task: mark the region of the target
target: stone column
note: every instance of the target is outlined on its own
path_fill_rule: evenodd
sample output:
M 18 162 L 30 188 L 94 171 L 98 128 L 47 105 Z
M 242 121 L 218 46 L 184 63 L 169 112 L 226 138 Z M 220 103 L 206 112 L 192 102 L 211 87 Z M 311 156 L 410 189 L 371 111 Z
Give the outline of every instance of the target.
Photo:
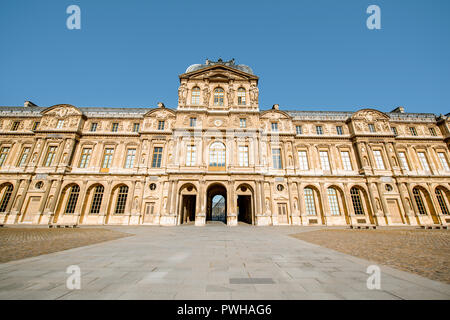
M 409 195 L 404 193 L 403 187 L 404 188 L 408 189 L 407 188 L 405 183 L 398 183 L 398 188 L 401 200 L 405 214 L 405 218 L 406 222 L 407 223 L 411 225 L 417 225 L 417 222 L 415 218 L 414 219 L 414 214 L 411 210 L 409 204 L 406 200 L 406 198 L 410 196 Z
M 320 198 L 323 210 L 322 214 L 321 212 L 323 219 L 323 223 L 324 225 L 328 225 L 329 216 L 330 214 L 330 210 L 327 199 L 326 200 L 327 195 L 325 187 L 323 182 L 321 182 L 319 183 L 320 187 L 320 194 L 321 192 Z
M 385 219 L 386 224 L 388 225 L 392 224 L 392 222 L 386 199 L 385 199 L 382 188 L 382 184 L 379 182 L 376 183 L 376 184 L 379 196 L 384 213 Z
M 55 210 L 60 200 L 61 196 L 61 192 L 62 180 L 57 180 L 56 190 L 55 191 L 53 201 L 50 206 L 49 209 L 49 213 L 48 211 L 49 218 L 48 222 L 49 224 L 54 223 L 56 223 L 55 218 L 56 220 L 56 215 Z
M 86 197 L 87 185 L 87 181 L 83 181 L 82 183 L 82 187 L 80 189 L 79 197 L 76 206 L 75 211 L 73 215 L 74 220 L 73 222 L 77 224 L 81 223 L 80 222 L 81 215 L 84 213 L 82 212 L 84 203 Z
M 432 189 L 431 183 L 427 183 L 428 191 L 430 195 L 431 203 L 433 207 L 435 214 L 439 224 L 444 225 L 446 225 L 445 218 L 440 212 L 440 206 L 436 197 L 435 192 L 433 192 L 433 187 Z M 430 211 L 430 215 L 432 219 L 432 214 Z
M 348 213 L 350 222 L 350 225 L 354 225 L 357 224 L 357 217 L 354 210 L 353 203 L 351 196 L 350 189 L 347 183 L 343 183 L 344 189 L 344 196 L 347 206 Z
M 230 181 L 228 184 L 227 193 L 227 212 L 227 225 L 232 226 L 236 226 L 238 223 L 237 219 L 236 204 L 235 189 L 234 191 L 235 186 L 234 181 Z
M 106 183 L 106 187 L 104 191 L 104 196 L 103 196 L 100 210 L 99 215 L 99 221 L 102 221 L 103 226 L 107 223 L 108 213 L 109 215 L 110 204 L 112 192 L 112 181 L 107 181 Z
M 12 206 L 13 206 L 14 201 L 16 198 L 17 193 L 20 187 L 22 181 L 20 178 L 16 183 L 13 189 L 10 199 L 6 208 L 5 213 L 6 216 L 10 215 Z M 20 217 L 20 213 L 17 213 L 15 214 L 14 223 L 18 223 Z
M 41 221 L 44 217 L 45 206 L 47 202 L 48 195 L 50 192 L 53 184 L 55 180 L 51 179 L 53 180 L 49 180 L 48 185 L 45 191 L 43 196 L 37 213 L 36 214 L 37 220 L 35 217 L 34 222 L 40 224 L 41 222 L 46 223 L 50 222 L 49 221 L 48 219 L 45 219 L 45 221 Z M 30 183 L 29 181 L 27 188 L 26 187 L 25 194 L 28 189 Z M 23 201 L 25 199 L 22 199 L 22 203 Z
M 195 225 L 198 226 L 204 226 L 206 221 L 206 211 L 205 213 L 206 205 L 206 190 L 205 181 L 200 179 L 199 184 L 199 188 L 197 198 L 198 196 L 196 207 Z
M 370 182 L 366 182 L 367 188 L 367 194 L 368 192 L 369 201 L 367 209 L 367 216 L 370 221 L 370 212 L 371 210 L 374 224 L 379 225 L 386 225 L 385 220 L 384 218 L 383 220 L 383 216 L 379 215 L 375 198 L 371 187 L 372 183 Z

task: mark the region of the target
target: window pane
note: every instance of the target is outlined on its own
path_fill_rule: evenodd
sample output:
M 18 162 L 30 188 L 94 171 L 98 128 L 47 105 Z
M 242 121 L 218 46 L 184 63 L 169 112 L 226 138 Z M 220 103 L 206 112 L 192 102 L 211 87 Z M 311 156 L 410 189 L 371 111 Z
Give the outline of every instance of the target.
M 319 154 L 320 154 L 320 158 L 321 162 L 322 170 L 326 170 L 329 171 L 330 169 L 330 165 L 328 156 L 328 152 L 326 151 L 320 151 Z
M 358 215 L 364 215 L 364 211 L 362 203 L 359 189 L 358 189 L 354 187 L 351 190 L 351 194 L 352 202 L 355 214 Z
M 135 161 L 136 149 L 128 149 L 127 154 L 125 165 L 125 168 L 133 168 L 134 162 Z
M 307 152 L 305 151 L 298 151 L 299 162 L 300 170 L 309 170 L 307 155 Z
M 450 171 L 449 165 L 447 160 L 445 154 L 441 152 L 439 152 L 438 155 L 439 161 L 440 159 L 441 164 L 445 171 Z
M 316 215 L 316 210 L 315 206 L 314 195 L 313 190 L 309 188 L 305 188 L 304 191 L 305 201 L 306 209 L 306 213 L 309 215 Z
M 374 150 L 373 153 L 375 159 L 376 165 L 378 169 L 384 170 L 385 168 L 381 152 L 380 150 Z
M 248 146 L 239 146 L 239 165 L 242 166 L 248 166 Z
M 9 147 L 4 147 L 1 149 L 0 156 L 0 168 L 3 165 L 6 159 L 10 149 Z
M 282 168 L 281 153 L 281 149 L 272 149 L 273 164 L 273 168 L 276 169 L 280 169 Z
M 89 162 L 91 155 L 92 149 L 90 148 L 84 148 L 82 151 L 81 160 L 80 158 L 80 163 L 79 167 L 82 168 L 86 168 Z
M 353 170 L 352 169 L 351 161 L 350 159 L 349 152 L 345 151 L 343 151 L 342 153 L 341 151 L 341 156 L 344 170 L 349 171 Z
M 329 204 L 332 216 L 333 215 L 340 215 L 339 207 L 336 190 L 333 188 L 328 188 L 328 194 Z
M 419 152 L 418 155 L 420 162 L 424 171 L 430 171 L 429 165 L 424 152 Z
M 408 162 L 407 164 L 406 156 L 404 152 L 399 152 L 399 157 L 400 163 L 402 168 L 409 171 L 410 170 L 409 167 Z
M 159 168 L 161 167 L 162 155 L 162 147 L 155 147 L 154 150 L 153 154 L 152 167 L 155 168 Z

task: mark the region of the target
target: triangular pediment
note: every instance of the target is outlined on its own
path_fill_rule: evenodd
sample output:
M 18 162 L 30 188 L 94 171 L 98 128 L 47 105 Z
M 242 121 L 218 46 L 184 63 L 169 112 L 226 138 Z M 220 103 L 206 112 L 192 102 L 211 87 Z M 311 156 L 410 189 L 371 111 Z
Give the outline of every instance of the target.
M 48 115 L 57 116 L 62 118 L 68 116 L 77 116 L 77 115 L 81 116 L 82 112 L 76 107 L 72 105 L 68 104 L 59 104 L 50 107 L 42 111 L 43 116 L 44 115 Z
M 245 72 L 225 65 L 213 65 L 191 72 L 185 73 L 179 76 L 181 80 L 182 79 L 197 80 L 203 80 L 207 79 L 210 81 L 217 81 L 240 80 L 258 80 L 257 76 Z

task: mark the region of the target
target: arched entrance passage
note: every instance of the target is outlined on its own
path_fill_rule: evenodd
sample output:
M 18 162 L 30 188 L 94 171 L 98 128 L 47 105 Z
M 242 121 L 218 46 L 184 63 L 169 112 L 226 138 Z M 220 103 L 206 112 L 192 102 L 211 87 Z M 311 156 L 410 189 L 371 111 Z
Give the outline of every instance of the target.
M 236 189 L 237 199 L 237 214 L 238 222 L 242 222 L 250 224 L 253 224 L 254 220 L 253 213 L 253 191 L 251 187 L 247 184 L 242 184 Z
M 222 185 L 217 183 L 212 185 L 208 187 L 207 192 L 207 204 L 206 221 L 220 221 L 226 224 L 227 210 L 227 192 L 226 188 Z
M 196 210 L 197 194 L 197 189 L 193 184 L 189 183 L 184 185 L 180 188 L 181 203 L 180 203 L 178 223 L 181 224 L 193 222 L 195 221 Z

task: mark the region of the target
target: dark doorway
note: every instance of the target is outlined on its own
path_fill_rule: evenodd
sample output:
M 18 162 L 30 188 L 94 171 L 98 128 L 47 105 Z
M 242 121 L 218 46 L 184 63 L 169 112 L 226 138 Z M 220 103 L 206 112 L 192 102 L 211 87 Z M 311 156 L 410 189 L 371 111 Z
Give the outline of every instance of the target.
M 219 184 L 214 184 L 208 188 L 207 193 L 207 206 L 206 221 L 220 221 L 226 224 L 227 209 L 226 196 L 227 196 L 225 187 Z
M 252 224 L 252 219 L 251 200 L 251 196 L 247 195 L 238 195 L 237 203 L 238 209 L 238 221 L 248 223 L 248 224 Z
M 181 219 L 181 224 L 185 223 L 194 222 L 195 220 L 196 197 L 195 195 L 194 195 L 184 195 L 182 196 Z

